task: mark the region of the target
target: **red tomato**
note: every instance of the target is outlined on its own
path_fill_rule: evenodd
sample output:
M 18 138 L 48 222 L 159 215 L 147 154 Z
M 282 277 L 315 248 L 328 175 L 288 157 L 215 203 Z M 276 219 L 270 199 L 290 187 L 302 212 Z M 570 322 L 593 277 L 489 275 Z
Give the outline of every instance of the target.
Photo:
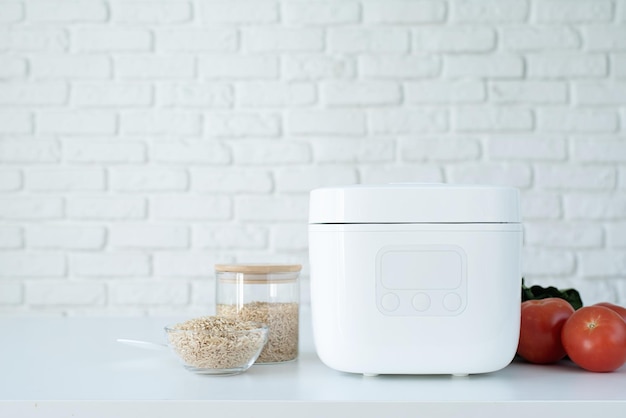
M 608 308 L 616 312 L 626 321 L 626 308 L 625 308 L 621 306 L 606 302 L 602 302 L 602 303 L 595 304 L 594 306 L 603 306 Z
M 587 306 L 579 309 L 568 319 L 563 328 L 561 338 L 566 351 L 573 362 L 584 369 L 595 372 L 609 372 L 620 368 L 626 361 L 626 322 L 615 312 L 603 306 Z
M 561 330 L 566 321 L 574 312 L 573 307 L 565 300 L 558 298 L 547 298 L 539 300 L 529 300 L 521 303 L 521 318 L 520 337 L 517 352 L 524 359 L 532 363 L 545 364 L 554 363 L 565 357 L 566 353 L 561 343 Z

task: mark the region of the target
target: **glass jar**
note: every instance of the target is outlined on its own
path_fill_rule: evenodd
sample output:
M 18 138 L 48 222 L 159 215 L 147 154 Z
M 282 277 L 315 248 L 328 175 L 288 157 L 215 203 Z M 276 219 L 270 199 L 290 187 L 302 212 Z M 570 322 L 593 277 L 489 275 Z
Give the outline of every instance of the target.
M 255 363 L 274 363 L 295 360 L 298 354 L 299 320 L 299 275 L 302 265 L 248 264 L 219 264 L 215 266 L 216 278 L 216 314 L 224 316 L 235 316 L 245 320 L 264 323 L 269 327 L 268 342 Z

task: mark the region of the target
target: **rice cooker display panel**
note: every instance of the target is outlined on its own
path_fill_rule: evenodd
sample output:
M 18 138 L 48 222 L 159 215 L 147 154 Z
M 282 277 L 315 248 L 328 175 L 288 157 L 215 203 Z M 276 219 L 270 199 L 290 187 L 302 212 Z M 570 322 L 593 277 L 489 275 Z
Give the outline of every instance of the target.
M 462 248 L 454 245 L 421 245 L 417 246 L 390 246 L 382 248 L 376 256 L 376 302 L 378 310 L 384 315 L 393 316 L 453 316 L 462 313 L 467 303 L 467 257 Z

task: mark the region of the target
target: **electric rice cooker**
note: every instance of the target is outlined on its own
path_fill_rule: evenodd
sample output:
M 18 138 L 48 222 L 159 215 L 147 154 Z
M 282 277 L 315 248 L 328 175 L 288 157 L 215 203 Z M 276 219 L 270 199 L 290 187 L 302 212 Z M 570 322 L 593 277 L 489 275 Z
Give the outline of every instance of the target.
M 522 228 L 518 192 L 516 188 L 479 185 L 431 184 L 404 184 L 356 185 L 315 189 L 310 194 L 309 219 L 309 244 L 312 318 L 315 348 L 322 362 L 336 370 L 367 375 L 388 374 L 445 374 L 462 375 L 491 372 L 504 368 L 514 357 L 518 343 L 520 322 Z

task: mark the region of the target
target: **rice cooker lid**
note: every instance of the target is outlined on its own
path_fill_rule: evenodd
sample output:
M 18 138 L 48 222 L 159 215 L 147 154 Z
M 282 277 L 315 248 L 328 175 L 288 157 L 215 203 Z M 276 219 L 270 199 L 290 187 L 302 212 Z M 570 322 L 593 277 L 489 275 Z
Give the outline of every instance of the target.
M 309 224 L 380 223 L 521 223 L 519 203 L 519 190 L 511 187 L 484 185 L 467 185 L 436 183 L 399 183 L 380 185 L 356 185 L 315 189 L 310 192 L 309 211 Z

